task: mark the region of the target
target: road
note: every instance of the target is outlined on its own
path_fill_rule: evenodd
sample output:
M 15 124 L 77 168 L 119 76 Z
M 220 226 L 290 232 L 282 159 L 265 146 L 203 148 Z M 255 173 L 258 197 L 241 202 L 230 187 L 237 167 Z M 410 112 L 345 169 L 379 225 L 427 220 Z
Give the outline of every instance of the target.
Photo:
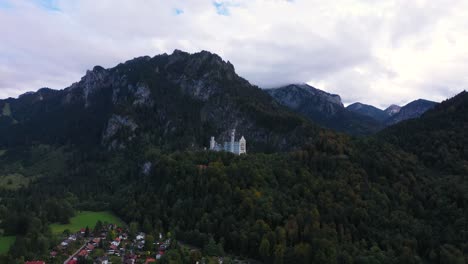
M 88 242 L 85 242 L 83 246 L 81 247 L 66 260 L 65 260 L 63 264 L 66 264 L 76 255 L 85 247 Z

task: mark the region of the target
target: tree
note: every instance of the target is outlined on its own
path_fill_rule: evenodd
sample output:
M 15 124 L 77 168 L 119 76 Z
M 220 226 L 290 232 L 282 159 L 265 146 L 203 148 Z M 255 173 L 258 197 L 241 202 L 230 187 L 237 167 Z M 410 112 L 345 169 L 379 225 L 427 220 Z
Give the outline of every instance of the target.
M 145 242 L 145 250 L 150 251 L 154 251 L 154 244 L 155 240 L 153 236 L 151 235 L 146 235 Z
M 274 263 L 277 264 L 283 264 L 283 262 L 285 251 L 285 246 L 283 244 L 279 244 L 275 246 L 274 255 Z
M 202 255 L 200 251 L 196 250 L 191 250 L 190 253 L 190 263 L 195 263 L 201 260 L 202 259 Z
M 100 233 L 103 229 L 103 224 L 101 220 L 98 220 L 96 223 L 96 224 L 94 228 L 94 230 L 93 230 L 95 235 L 99 235 Z
M 143 233 L 144 231 L 147 235 L 148 234 L 153 232 L 152 224 L 150 220 L 149 221 L 148 217 L 145 217 L 143 223 Z
M 209 256 L 222 256 L 224 253 L 221 244 L 216 244 L 215 239 L 214 241 L 213 237 L 210 237 L 209 242 L 205 245 L 204 249 L 204 253 Z
M 270 244 L 269 240 L 264 237 L 261 242 L 259 248 L 259 255 L 263 258 L 265 262 L 268 262 L 268 258 L 269 259 L 271 254 L 270 253 Z
M 129 233 L 131 234 L 129 234 L 131 238 L 135 238 L 136 235 L 139 231 L 139 226 L 138 222 L 134 222 L 134 221 L 130 223 L 129 228 Z

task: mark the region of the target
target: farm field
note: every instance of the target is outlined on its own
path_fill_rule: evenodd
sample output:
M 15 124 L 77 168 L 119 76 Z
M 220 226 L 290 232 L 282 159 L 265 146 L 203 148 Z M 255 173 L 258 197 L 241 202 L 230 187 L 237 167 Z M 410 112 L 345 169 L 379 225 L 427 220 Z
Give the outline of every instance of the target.
M 76 232 L 83 228 L 87 226 L 91 229 L 93 228 L 98 220 L 102 222 L 113 223 L 121 226 L 126 224 L 123 221 L 112 213 L 107 211 L 96 212 L 86 211 L 82 211 L 77 213 L 74 217 L 71 218 L 69 224 L 53 224 L 50 226 L 53 233 L 55 234 L 59 234 L 68 229 L 71 232 Z
M 15 236 L 0 236 L 0 255 L 8 252 L 8 251 L 10 247 L 14 242 L 15 240 Z

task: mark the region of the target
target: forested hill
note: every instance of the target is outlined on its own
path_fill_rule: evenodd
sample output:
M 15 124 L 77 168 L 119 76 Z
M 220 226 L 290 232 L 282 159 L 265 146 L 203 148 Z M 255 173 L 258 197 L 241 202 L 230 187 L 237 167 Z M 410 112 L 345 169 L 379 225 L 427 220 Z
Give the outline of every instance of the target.
M 243 135 L 248 139 L 249 151 L 273 151 L 289 149 L 299 146 L 308 140 L 319 137 L 318 131 L 313 125 L 279 105 L 269 96 L 259 88 L 251 85 L 236 74 L 233 65 L 224 61 L 218 56 L 207 51 L 191 54 L 176 50 L 172 55 L 165 54 L 152 57 L 140 57 L 107 69 L 97 66 L 91 70 L 78 82 L 63 90 L 41 89 L 37 92 L 24 94 L 17 99 L 0 100 L 0 147 L 26 146 L 37 143 L 58 145 L 71 144 L 78 146 L 103 146 L 109 149 L 121 149 L 130 144 L 147 144 L 156 145 L 168 150 L 201 149 L 207 146 L 210 136 L 221 136 L 220 141 L 227 136 L 230 129 L 236 128 L 239 135 Z
M 425 113 L 418 119 L 407 120 L 386 129 L 379 134 L 379 137 L 400 147 L 407 151 L 415 154 L 423 161 L 426 166 L 448 172 L 468 175 L 468 93 L 464 90 L 462 93 L 437 105 L 432 109 Z

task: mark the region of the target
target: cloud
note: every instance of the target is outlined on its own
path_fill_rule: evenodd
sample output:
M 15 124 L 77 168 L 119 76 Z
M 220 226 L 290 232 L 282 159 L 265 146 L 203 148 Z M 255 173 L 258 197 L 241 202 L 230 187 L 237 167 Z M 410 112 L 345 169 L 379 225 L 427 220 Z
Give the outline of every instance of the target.
M 108 68 L 136 56 L 170 53 L 176 48 L 192 52 L 207 50 L 217 53 L 234 64 L 239 74 L 260 87 L 272 87 L 294 82 L 305 82 L 330 92 L 340 94 L 345 103 L 359 101 L 385 107 L 392 103 L 404 103 L 417 98 L 441 100 L 466 88 L 468 80 L 464 71 L 468 66 L 468 21 L 468 2 L 461 0 L 417 0 L 413 1 L 395 0 L 370 1 L 362 0 L 321 1 L 317 0 L 228 0 L 172 1 L 82 0 L 78 1 L 58 0 L 0 0 L 0 24 L 0 33 L 3 37 L 0 43 L 0 99 L 43 87 L 63 88 L 80 79 L 86 70 L 98 64 Z

